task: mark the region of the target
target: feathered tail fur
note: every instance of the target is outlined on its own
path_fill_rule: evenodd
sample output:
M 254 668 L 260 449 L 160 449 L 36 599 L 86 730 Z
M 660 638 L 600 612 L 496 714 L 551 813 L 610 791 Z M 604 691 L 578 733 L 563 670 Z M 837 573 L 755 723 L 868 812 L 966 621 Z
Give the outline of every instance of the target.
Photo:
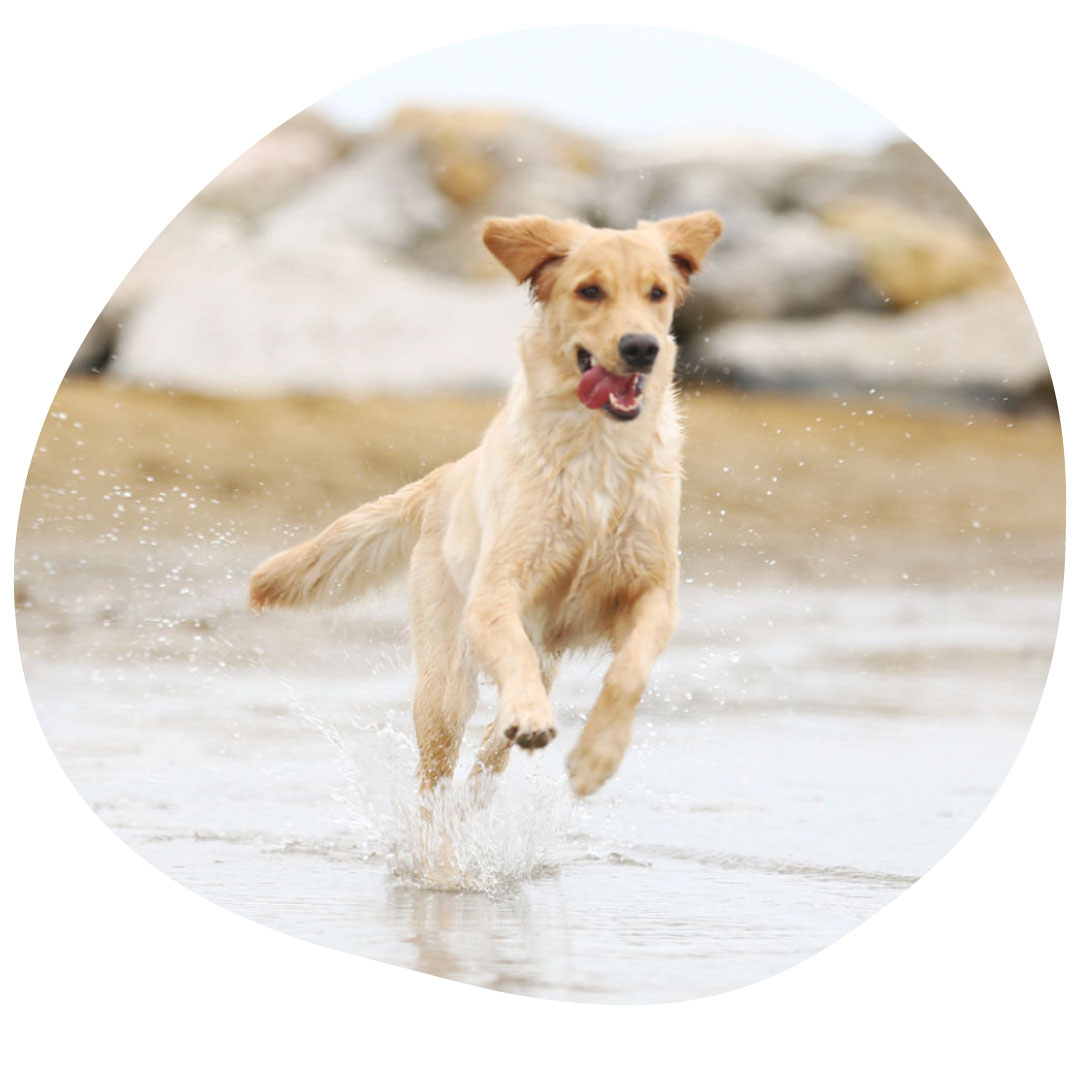
M 425 505 L 450 465 L 444 465 L 401 489 L 362 506 L 341 517 L 314 538 L 272 556 L 259 565 L 250 578 L 249 605 L 255 609 L 276 606 L 298 606 L 344 602 L 379 584 L 402 567 L 419 533 Z

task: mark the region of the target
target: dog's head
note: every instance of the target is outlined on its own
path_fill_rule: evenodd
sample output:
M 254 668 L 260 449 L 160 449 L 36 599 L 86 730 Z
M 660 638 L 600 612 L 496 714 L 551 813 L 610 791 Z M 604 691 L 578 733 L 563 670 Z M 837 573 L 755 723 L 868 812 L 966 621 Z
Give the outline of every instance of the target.
M 596 229 L 575 221 L 554 221 L 544 217 L 494 218 L 484 222 L 483 242 L 520 283 L 526 283 L 541 309 L 538 349 L 525 348 L 523 357 L 531 383 L 545 395 L 575 394 L 583 405 L 624 421 L 633 420 L 642 413 L 647 383 L 664 389 L 673 377 L 676 347 L 669 333 L 675 308 L 683 301 L 691 278 L 722 231 L 721 219 L 711 211 L 639 224 L 632 230 Z

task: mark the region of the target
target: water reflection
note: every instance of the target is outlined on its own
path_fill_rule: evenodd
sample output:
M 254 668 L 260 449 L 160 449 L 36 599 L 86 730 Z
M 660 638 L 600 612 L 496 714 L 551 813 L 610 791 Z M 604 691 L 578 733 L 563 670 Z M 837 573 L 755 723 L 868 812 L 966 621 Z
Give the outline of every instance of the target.
M 416 951 L 412 967 L 433 975 L 486 986 L 492 989 L 519 992 L 533 992 L 544 979 L 545 958 L 550 959 L 552 943 L 547 935 L 539 935 L 528 891 L 517 887 L 495 897 L 474 893 L 422 890 L 407 886 L 393 886 L 389 891 L 389 906 L 402 940 L 408 941 Z

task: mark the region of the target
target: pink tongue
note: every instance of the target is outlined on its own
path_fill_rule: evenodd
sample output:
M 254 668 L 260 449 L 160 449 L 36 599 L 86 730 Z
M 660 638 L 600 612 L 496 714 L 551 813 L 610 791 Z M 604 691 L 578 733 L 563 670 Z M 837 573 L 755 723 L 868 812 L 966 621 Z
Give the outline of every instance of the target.
M 635 398 L 634 390 L 635 374 L 619 377 L 609 372 L 599 364 L 595 364 L 583 374 L 578 387 L 578 395 L 581 402 L 591 409 L 599 408 L 614 394 L 619 404 L 627 408 L 631 408 Z

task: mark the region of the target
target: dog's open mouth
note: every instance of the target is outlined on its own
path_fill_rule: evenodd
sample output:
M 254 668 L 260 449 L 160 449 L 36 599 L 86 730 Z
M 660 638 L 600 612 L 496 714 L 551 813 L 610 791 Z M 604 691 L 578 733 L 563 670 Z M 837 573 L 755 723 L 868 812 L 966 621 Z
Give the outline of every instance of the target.
M 593 357 L 583 348 L 579 348 L 577 355 L 578 366 L 582 373 L 578 388 L 578 399 L 590 409 L 604 408 L 610 415 L 620 420 L 632 420 L 640 414 L 646 378 L 643 373 L 618 376 L 594 361 Z

